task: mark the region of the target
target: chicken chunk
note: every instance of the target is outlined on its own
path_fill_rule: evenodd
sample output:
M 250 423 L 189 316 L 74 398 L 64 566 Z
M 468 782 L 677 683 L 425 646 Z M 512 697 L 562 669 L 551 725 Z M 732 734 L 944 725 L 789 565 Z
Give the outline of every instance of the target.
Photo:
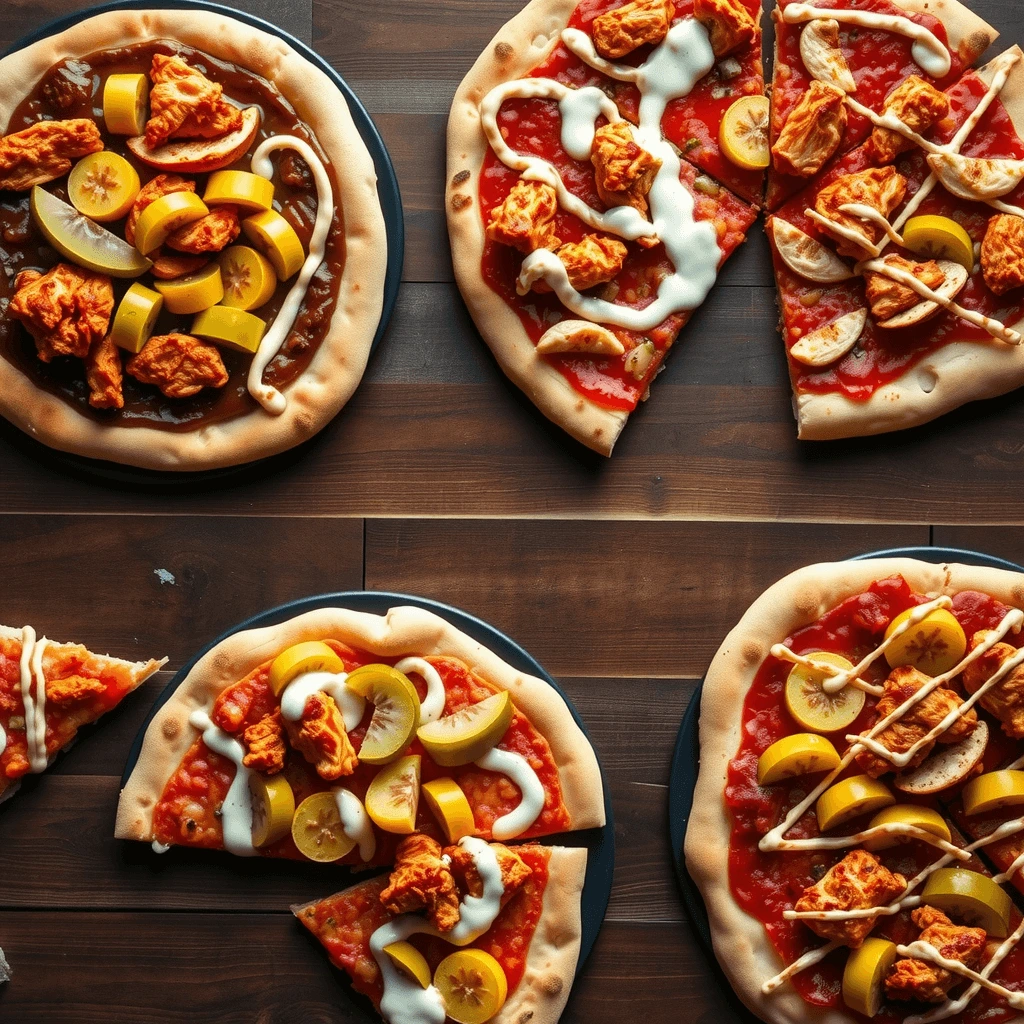
M 228 374 L 220 354 L 215 346 L 186 334 L 172 333 L 171 334 L 151 337 L 142 350 L 128 361 L 126 371 L 140 382 L 155 385 L 166 396 L 172 398 L 189 398 L 206 387 L 222 387 L 228 382 Z
M 1018 739 L 1024 738 L 1024 665 L 1015 668 L 991 687 L 980 699 L 981 706 L 1000 721 L 1003 730 L 1008 736 Z M 988 680 L 1007 659 L 1017 654 L 1017 649 L 1010 644 L 999 642 L 965 668 L 962 675 L 964 686 L 968 693 L 973 694 Z M 969 641 L 969 652 L 974 650 L 988 637 L 988 632 L 983 630 L 975 633 Z
M 532 874 L 532 870 L 517 853 L 500 843 L 489 844 L 495 855 L 500 869 L 504 891 L 501 901 L 503 906 L 523 886 Z M 479 873 L 469 852 L 458 845 L 446 847 L 444 854 L 450 858 L 452 873 L 461 892 L 476 897 L 482 896 L 483 888 Z
M 911 913 L 912 922 L 922 929 L 918 939 L 934 946 L 943 957 L 976 969 L 982 958 L 987 936 L 983 929 L 954 925 L 942 911 L 930 906 L 921 906 Z M 938 1003 L 944 1001 L 950 988 L 961 979 L 955 974 L 930 962 L 916 959 L 902 959 L 894 963 L 885 979 L 885 994 L 891 999 Z
M 487 237 L 493 241 L 513 247 L 526 254 L 540 248 L 555 249 L 560 243 L 554 232 L 554 219 L 558 210 L 557 193 L 553 187 L 541 183 L 519 180 L 501 205 L 494 208 L 486 230 Z
M 106 692 L 107 687 L 103 680 L 76 675 L 72 675 L 61 679 L 51 679 L 46 681 L 45 692 L 47 701 L 60 706 L 64 706 L 77 703 L 102 694 Z
M 714 54 L 719 59 L 751 43 L 756 36 L 758 27 L 753 15 L 739 0 L 695 0 L 693 9 L 694 15 L 707 29 Z
M 8 306 L 8 315 L 21 321 L 34 339 L 39 358 L 46 363 L 59 356 L 74 356 L 85 359 L 94 345 L 105 337 L 108 330 L 114 299 L 110 277 L 61 262 L 44 274 L 31 270 L 22 271 L 15 280 L 15 293 Z
M 605 125 L 596 131 L 591 151 L 591 160 L 595 168 L 595 182 L 599 196 L 606 206 L 630 206 L 646 216 L 648 209 L 647 196 L 662 162 L 636 143 L 631 125 L 626 122 Z
M 153 85 L 150 91 L 150 117 L 145 126 L 146 145 L 156 147 L 173 137 L 188 138 L 215 138 L 240 128 L 242 124 L 241 111 L 223 99 L 223 87 L 187 64 L 181 57 L 154 54 L 150 75 Z
M 921 135 L 949 113 L 949 99 L 944 93 L 918 76 L 912 75 L 907 78 L 888 95 L 883 106 L 883 113 L 894 115 L 913 131 Z M 869 142 L 873 159 L 879 164 L 892 163 L 899 154 L 914 148 L 914 143 L 898 132 L 876 126 L 873 130 Z
M 93 343 L 86 358 L 86 379 L 90 389 L 89 404 L 95 408 L 123 408 L 123 374 L 120 351 L 109 334 Z
M 170 280 L 188 274 L 194 273 L 206 266 L 209 261 L 205 256 L 177 255 L 166 255 L 158 251 L 155 255 L 151 252 L 148 257 L 154 261 L 150 271 L 155 278 L 162 280 Z
M 46 183 L 62 176 L 70 170 L 74 159 L 102 150 L 104 146 L 97 125 L 89 118 L 39 121 L 22 130 L 0 138 L 0 190 L 26 190 L 35 185 Z
M 621 269 L 628 252 L 627 247 L 616 239 L 591 233 L 577 243 L 566 243 L 554 251 L 565 266 L 570 283 L 579 292 L 614 279 Z M 540 280 L 537 285 L 546 285 Z
M 266 715 L 259 721 L 245 729 L 243 736 L 246 752 L 243 758 L 243 766 L 267 775 L 277 774 L 284 768 L 287 751 L 284 727 L 280 709 L 276 709 L 273 713 Z
M 797 911 L 847 910 L 886 906 L 905 891 L 907 881 L 901 874 L 891 872 L 872 854 L 862 849 L 855 849 L 830 868 L 818 882 L 806 888 L 794 906 Z M 821 920 L 805 919 L 805 923 L 817 934 L 827 939 L 855 948 L 859 947 L 877 922 L 877 917 L 840 920 Z
M 980 252 L 980 261 L 985 283 L 997 296 L 1024 285 L 1024 218 L 1015 215 L 999 213 L 989 219 Z
M 844 92 L 831 84 L 813 80 L 787 118 L 781 132 L 771 149 L 775 168 L 782 173 L 796 176 L 809 177 L 817 173 L 838 149 L 847 125 L 847 112 Z
M 883 322 L 909 309 L 921 301 L 920 295 L 910 287 L 896 281 L 882 273 L 869 272 L 865 275 L 866 295 L 871 313 L 877 322 Z M 934 260 L 918 263 L 893 254 L 887 257 L 885 262 L 912 275 L 928 287 L 934 289 L 940 286 L 945 279 L 945 274 Z
M 440 932 L 449 932 L 460 919 L 459 894 L 451 869 L 441 858 L 442 850 L 439 842 L 421 833 L 414 833 L 401 841 L 397 847 L 395 865 L 390 875 L 389 884 L 380 894 L 381 903 L 391 913 L 396 915 L 426 909 L 428 918 Z
M 645 44 L 658 44 L 665 38 L 675 14 L 674 4 L 669 0 L 635 0 L 599 16 L 592 22 L 592 32 L 595 48 L 598 53 L 609 59 L 619 59 Z
M 852 203 L 867 205 L 887 218 L 903 199 L 906 191 L 906 179 L 892 167 L 872 168 L 844 175 L 819 191 L 815 200 L 815 210 L 822 216 L 864 237 L 873 247 L 883 235 L 883 229 L 877 225 L 840 211 L 841 206 Z M 837 242 L 837 252 L 861 260 L 871 255 L 864 246 L 848 239 L 838 232 L 824 228 Z
M 313 764 L 321 778 L 329 781 L 352 774 L 358 765 L 358 758 L 349 738 L 340 710 L 331 695 L 320 692 L 315 692 L 307 698 L 302 716 L 297 722 L 285 721 L 285 727 L 292 747 L 302 754 L 309 763 Z
M 963 702 L 959 695 L 945 687 L 939 686 L 912 706 L 900 717 L 875 737 L 876 741 L 895 753 L 904 753 Z M 900 666 L 893 669 L 884 684 L 884 690 L 875 707 L 875 722 L 885 718 L 902 705 L 929 681 L 929 676 L 910 666 Z M 927 742 L 908 763 L 910 768 L 924 761 L 936 743 L 953 744 L 967 738 L 977 726 L 977 713 L 971 708 L 959 718 L 934 741 Z M 897 769 L 889 761 L 868 750 L 863 750 L 855 756 L 857 764 L 865 772 L 875 778 Z
M 135 230 L 138 219 L 144 209 L 157 199 L 164 195 L 184 191 L 195 192 L 196 186 L 195 181 L 172 174 L 158 174 L 141 187 L 128 214 L 125 225 L 125 238 L 130 244 L 134 244 L 135 238 Z
M 219 252 L 234 241 L 242 229 L 238 222 L 238 211 L 232 206 L 219 206 L 205 216 L 173 231 L 167 237 L 167 244 L 173 249 L 198 255 L 205 252 Z

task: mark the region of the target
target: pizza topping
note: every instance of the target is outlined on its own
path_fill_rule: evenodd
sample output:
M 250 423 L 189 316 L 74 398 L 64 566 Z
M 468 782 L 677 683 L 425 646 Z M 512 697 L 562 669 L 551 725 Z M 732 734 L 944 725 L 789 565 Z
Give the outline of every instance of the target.
M 450 932 L 460 919 L 459 896 L 449 864 L 441 859 L 442 847 L 438 842 L 426 835 L 417 832 L 403 839 L 397 847 L 394 867 L 391 872 L 388 886 L 380 895 L 380 901 L 391 914 L 398 915 L 425 909 L 429 920 L 439 932 Z
M 957 153 L 940 152 L 929 154 L 927 160 L 929 166 L 938 179 L 949 192 L 962 199 L 981 201 L 996 199 L 1013 191 L 1024 178 L 1024 160 L 967 157 Z
M 241 125 L 241 112 L 222 98 L 223 88 L 219 83 L 212 82 L 178 56 L 154 54 L 150 75 L 153 85 L 149 95 L 150 117 L 145 126 L 145 142 L 150 147 L 157 147 L 171 138 L 215 138 L 237 130 Z
M 447 1016 L 458 1024 L 484 1024 L 496 1015 L 504 1005 L 508 989 L 506 976 L 500 964 L 492 955 L 477 947 L 454 952 L 442 961 L 434 975 L 435 984 L 444 999 Z
M 122 386 L 123 382 L 123 373 L 119 352 L 112 335 L 108 335 L 102 339 L 94 342 L 85 361 L 85 370 L 86 382 L 89 388 L 89 404 L 94 408 L 122 408 L 124 403 Z
M 903 199 L 906 191 L 906 178 L 890 166 L 879 168 L 871 168 L 843 175 L 817 193 L 814 206 L 815 219 L 838 243 L 839 254 L 859 258 L 876 254 L 876 244 L 883 233 L 876 224 L 842 211 L 843 206 L 853 203 L 865 205 L 887 218 Z
M 997 938 L 1003 938 L 1007 935 L 1012 904 L 1009 897 L 995 880 L 977 872 L 961 868 L 943 868 L 932 873 L 922 892 L 921 903 L 951 913 Z
M 790 113 L 780 134 L 771 149 L 776 169 L 783 173 L 805 177 L 815 175 L 838 148 L 846 128 L 847 114 L 844 91 L 833 85 L 813 80 L 801 99 Z
M 0 138 L 0 190 L 25 190 L 61 177 L 71 169 L 73 159 L 103 150 L 103 143 L 98 129 L 94 122 L 86 118 L 67 120 L 50 120 L 40 121 L 18 132 Z
M 999 720 L 1006 735 L 1016 739 L 1024 739 L 1024 668 L 1018 660 L 1016 666 L 986 690 L 980 701 L 983 708 Z M 977 660 L 965 669 L 962 677 L 965 690 L 973 695 L 1004 663 L 1017 658 L 1018 650 L 1009 644 L 999 642 L 993 645 Z M 972 651 L 986 640 L 987 631 L 979 631 L 972 635 L 969 646 Z
M 799 50 L 803 64 L 813 80 L 830 85 L 844 93 L 855 92 L 856 85 L 852 74 L 840 47 L 839 32 L 839 23 L 831 18 L 809 21 L 800 33 Z
M 376 839 L 369 816 L 363 803 L 354 793 L 343 787 L 335 787 L 332 791 L 335 797 L 338 812 L 344 834 L 358 846 L 360 859 L 366 863 L 374 857 L 376 850 Z
M 269 210 L 273 208 L 274 192 L 273 181 L 253 173 L 239 170 L 221 170 L 210 174 L 202 199 L 209 206 L 214 206 L 227 204 L 251 211 Z
M 238 245 L 224 250 L 217 258 L 221 271 L 222 282 L 224 290 L 223 305 L 248 311 L 258 308 L 270 300 L 276 290 L 278 282 L 273 266 L 267 258 L 251 247 Z M 160 277 L 162 259 L 158 258 L 154 263 L 153 274 Z
M 758 761 L 757 780 L 759 785 L 764 786 L 776 784 L 786 779 L 806 774 L 832 770 L 839 765 L 839 756 L 831 742 L 822 736 L 812 733 L 797 733 L 783 738 L 775 742 L 762 753 Z
M 136 223 L 134 244 L 142 254 L 148 254 L 163 244 L 176 230 L 207 216 L 209 212 L 202 200 L 192 191 L 183 190 L 166 193 L 148 203 L 141 212 Z
M 287 751 L 284 726 L 279 708 L 275 710 L 244 730 L 243 738 L 246 748 L 243 764 L 247 767 L 267 775 L 275 775 L 284 768 Z
M 408 747 L 415 734 L 419 720 L 420 704 L 416 688 L 405 674 L 388 665 L 374 664 L 358 668 L 347 677 L 346 687 L 360 697 L 374 704 L 374 711 L 360 747 L 360 759 L 371 764 L 384 764 L 393 760 Z
M 103 95 L 103 116 L 107 132 L 115 135 L 138 136 L 144 132 L 147 119 L 147 111 L 149 91 L 149 82 L 145 74 L 137 73 L 117 73 L 108 75 L 104 84 Z
M 536 354 L 543 355 L 571 352 L 614 356 L 624 354 L 625 348 L 621 341 L 608 329 L 585 320 L 562 320 L 547 330 L 536 345 Z
M 492 210 L 490 222 L 486 225 L 486 235 L 490 240 L 516 248 L 527 254 L 538 248 L 556 249 L 560 244 L 560 239 L 554 234 L 554 219 L 558 209 L 557 193 L 553 187 L 539 182 L 520 179 L 514 186 L 503 203 Z
M 887 628 L 885 636 L 891 640 L 885 651 L 885 657 L 890 667 L 909 665 L 931 676 L 936 676 L 951 669 L 960 662 L 967 648 L 967 642 L 963 629 L 953 614 L 947 608 L 934 608 L 923 617 L 913 616 L 913 609 L 909 609 L 894 618 Z M 927 281 L 923 275 L 915 274 Z
M 877 321 L 885 321 L 910 308 L 920 301 L 916 292 L 883 274 L 869 272 L 864 275 L 865 283 L 865 294 L 869 304 L 871 314 Z M 946 276 L 934 260 L 921 263 L 916 263 L 893 254 L 885 258 L 888 264 L 899 267 L 912 274 L 930 288 L 936 288 L 944 282 Z
M 732 103 L 722 118 L 719 131 L 719 141 L 725 156 L 736 166 L 749 170 L 761 170 L 768 167 L 770 158 L 768 142 L 769 112 L 770 105 L 767 97 L 760 95 L 750 95 L 741 97 Z
M 293 790 L 287 779 L 281 775 L 268 779 L 254 772 L 249 775 L 250 798 L 252 806 L 252 840 L 255 847 L 262 848 L 278 841 L 290 833 L 295 812 L 295 803 Z
M 997 296 L 1024 285 L 1024 217 L 1008 214 L 997 214 L 989 219 L 980 252 L 980 262 L 985 283 Z
M 668 31 L 675 13 L 674 4 L 669 0 L 633 0 L 625 5 L 609 11 L 595 18 L 592 25 L 593 38 L 597 51 L 607 58 L 616 59 L 623 57 L 642 45 L 661 43 Z
M 793 225 L 777 216 L 772 216 L 770 220 L 772 237 L 777 254 L 791 270 L 803 277 L 818 283 L 835 283 L 854 277 L 853 271 L 829 249 L 820 242 Z
M 254 141 L 261 124 L 261 114 L 258 106 L 244 108 L 240 113 L 241 122 L 238 128 L 222 136 L 206 139 L 175 140 L 155 147 L 148 146 L 145 136 L 129 137 L 125 143 L 129 151 L 138 159 L 149 166 L 160 170 L 177 171 L 185 173 L 207 173 L 229 166 L 244 155 Z
M 789 350 L 790 355 L 799 362 L 809 366 L 820 367 L 827 366 L 837 361 L 854 347 L 862 334 L 867 321 L 867 310 L 862 308 L 845 314 L 828 324 L 814 330 L 800 338 Z
M 951 841 L 951 834 L 948 826 L 942 816 L 932 808 L 914 804 L 893 804 L 879 811 L 870 821 L 868 829 L 872 830 L 887 825 L 900 825 L 929 832 L 947 842 Z M 876 852 L 890 848 L 898 843 L 908 841 L 914 834 L 904 835 L 895 830 L 889 830 L 863 843 L 866 850 Z
M 920 766 L 914 769 L 901 771 L 894 781 L 896 788 L 905 793 L 923 795 L 938 793 L 962 782 L 982 769 L 982 761 L 987 749 L 989 738 L 988 724 L 979 720 L 973 731 L 965 738 L 955 743 L 944 745 L 933 751 Z
M 627 248 L 622 242 L 608 236 L 589 234 L 580 241 L 562 244 L 555 250 L 555 254 L 565 267 L 568 279 L 572 287 L 581 292 L 612 280 L 618 275 L 627 256 Z M 535 282 L 534 287 L 541 283 Z
M 265 210 L 247 217 L 241 224 L 241 228 L 252 243 L 262 252 L 272 265 L 279 280 L 288 280 L 302 267 L 304 256 L 302 245 L 295 230 L 285 217 L 275 210 Z
M 477 761 L 496 746 L 508 730 L 516 710 L 507 690 L 503 690 L 421 727 L 415 732 L 425 750 L 437 764 L 444 766 L 457 766 Z
M 694 15 L 707 29 L 713 51 L 716 57 L 720 58 L 750 44 L 756 36 L 758 28 L 753 16 L 739 0 L 694 0 Z
M 461 788 L 453 779 L 444 777 L 425 782 L 422 787 L 422 795 L 450 843 L 455 843 L 465 835 L 472 834 L 475 830 L 475 823 L 473 813 L 465 794 Z
M 267 325 L 262 319 L 243 310 L 218 304 L 201 311 L 193 320 L 190 330 L 192 335 L 244 353 L 252 354 L 257 350 Z
M 384 952 L 397 967 L 418 983 L 425 989 L 431 985 L 432 977 L 429 966 L 423 954 L 407 941 L 399 941 L 385 947 Z
M 872 936 L 865 939 L 859 948 L 851 951 L 844 969 L 842 984 L 843 1000 L 847 1007 L 868 1017 L 876 1016 L 880 1008 L 885 977 L 897 957 L 897 948 L 893 942 Z
M 176 398 L 193 396 L 206 387 L 222 387 L 227 383 L 228 375 L 217 348 L 189 335 L 172 333 L 164 336 L 153 336 L 141 351 L 130 359 L 125 368 L 127 372 L 141 382 L 155 385 L 166 396 Z
M 922 134 L 949 113 L 949 101 L 947 95 L 918 76 L 910 76 L 897 86 L 886 98 L 883 108 L 883 114 L 895 116 L 912 132 Z M 871 135 L 870 145 L 873 158 L 879 163 L 891 163 L 901 153 L 913 148 L 915 143 L 899 132 L 875 125 Z
M 365 807 L 368 815 L 376 825 L 386 832 L 408 835 L 414 832 L 419 801 L 420 790 L 421 756 L 416 754 L 402 757 L 382 768 L 369 784 L 365 799 Z
M 125 216 L 131 208 L 140 189 L 139 174 L 127 160 L 115 153 L 102 151 L 87 156 L 74 165 L 68 180 L 68 197 L 79 212 L 99 222 L 115 221 Z
M 417 933 L 429 933 L 432 927 L 424 920 L 414 915 L 403 915 L 382 925 L 370 936 L 369 947 L 381 975 L 382 992 L 378 1008 L 383 1019 L 390 1024 L 444 1024 L 447 1016 L 443 996 L 433 984 L 424 987 L 402 967 L 397 967 L 385 950 Z
M 632 126 L 628 122 L 619 121 L 605 125 L 595 130 L 590 159 L 595 167 L 595 181 L 599 197 L 608 206 L 630 206 L 646 217 L 648 210 L 647 196 L 662 162 L 636 142 Z M 622 246 L 623 256 L 626 249 Z
M 834 784 L 818 798 L 815 810 L 819 829 L 824 832 L 855 818 L 894 804 L 895 798 L 884 784 L 866 775 L 849 776 Z
M 171 232 L 166 239 L 166 245 L 183 253 L 200 254 L 218 252 L 236 239 L 241 231 L 237 210 L 232 206 L 222 205 L 196 220 Z
M 789 674 L 785 687 L 785 702 L 787 710 L 797 723 L 805 729 L 823 732 L 834 732 L 847 727 L 859 716 L 864 704 L 864 692 L 857 687 L 846 686 L 833 692 L 825 687 L 830 668 L 846 671 L 854 668 L 848 660 L 830 652 L 815 652 L 808 658 L 802 658 Z
M 344 663 L 332 647 L 322 641 L 306 641 L 288 647 L 274 658 L 270 666 L 269 675 L 269 684 L 275 696 L 280 697 L 287 686 L 299 676 L 311 673 L 325 673 L 333 676 L 344 674 Z M 302 697 L 302 703 L 294 712 L 292 717 L 297 719 L 301 714 L 307 694 Z M 327 691 L 337 697 L 338 693 L 331 689 Z M 321 680 L 326 686 L 332 680 Z M 350 723 L 346 720 L 349 727 L 353 728 L 356 723 Z M 335 682 L 339 685 L 344 682 L 343 678 Z M 363 704 L 359 704 L 360 718 Z M 297 693 L 292 699 L 299 699 Z
M 496 747 L 474 762 L 478 767 L 507 776 L 520 789 L 521 797 L 519 804 L 511 811 L 496 819 L 493 823 L 491 831 L 494 838 L 498 840 L 512 839 L 523 834 L 539 817 L 545 805 L 545 795 L 544 788 L 532 766 L 526 758 L 519 754 Z
M 172 313 L 183 314 L 197 313 L 210 308 L 218 303 L 223 297 L 223 284 L 219 267 L 216 263 L 204 263 L 200 269 L 191 273 L 167 280 L 154 280 L 154 287 L 163 298 L 165 308 Z
M 25 626 L 22 631 L 22 647 L 19 662 L 21 696 L 24 709 L 24 726 L 26 734 L 28 771 L 34 773 L 42 772 L 48 764 L 46 745 L 46 682 L 42 665 L 42 658 L 48 643 L 47 637 L 37 638 L 35 631 L 31 626 Z
M 126 240 L 131 244 L 135 245 L 135 233 L 138 220 L 142 213 L 151 203 L 165 195 L 178 192 L 195 192 L 195 182 L 173 174 L 158 174 L 142 186 L 135 197 L 132 207 L 128 214 L 124 230 Z
M 290 825 L 291 835 L 299 852 L 311 860 L 323 863 L 332 863 L 347 855 L 355 845 L 354 841 L 347 835 L 341 821 L 338 806 L 333 793 L 327 791 L 315 793 L 303 800 L 297 809 Z
M 330 781 L 354 772 L 359 760 L 348 736 L 343 718 L 337 704 L 330 695 L 316 690 L 307 698 L 301 717 L 296 721 L 284 716 L 284 723 L 292 747 L 303 755 L 321 778 Z
M 968 816 L 990 813 L 999 810 L 1024 804 L 1024 771 L 1012 769 L 1005 769 L 987 773 L 975 779 L 965 787 L 962 796 L 964 811 Z
M 446 696 L 444 684 L 437 669 L 425 658 L 413 656 L 401 660 L 395 664 L 395 670 L 406 675 L 415 674 L 420 676 L 426 685 L 426 695 L 420 703 L 418 724 L 421 726 L 440 718 L 444 711 Z
M 974 246 L 970 236 L 958 222 L 950 218 L 938 215 L 921 215 L 907 221 L 903 231 L 902 244 L 913 253 L 922 257 L 959 263 L 969 272 L 973 271 L 975 264 Z

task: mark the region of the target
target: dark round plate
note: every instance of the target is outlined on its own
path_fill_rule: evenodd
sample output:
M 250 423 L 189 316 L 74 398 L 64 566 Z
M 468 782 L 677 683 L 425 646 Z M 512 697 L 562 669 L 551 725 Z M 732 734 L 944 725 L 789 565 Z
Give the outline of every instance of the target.
M 412 605 L 435 613 L 486 647 L 517 669 L 545 680 L 560 694 L 584 734 L 590 739 L 585 725 L 571 701 L 553 677 L 530 655 L 510 638 L 486 622 L 458 609 L 438 602 L 409 595 L 385 592 L 352 591 L 314 596 L 284 604 L 256 615 L 227 631 L 200 651 L 176 673 L 154 704 L 131 747 L 121 784 L 123 788 L 137 761 L 145 733 L 152 718 L 173 693 L 199 659 L 220 642 L 237 632 L 276 624 L 312 610 L 325 607 L 341 607 L 379 615 L 398 605 Z M 550 837 L 560 845 L 586 846 L 588 854 L 585 882 L 581 900 L 582 918 L 582 940 L 576 974 L 583 968 L 599 933 L 610 897 L 614 864 L 614 826 L 611 803 L 602 771 L 605 799 L 606 823 L 604 827 Z
M 206 0 L 114 0 L 52 20 L 18 40 L 0 55 L 5 56 L 39 40 L 58 33 L 90 17 L 111 11 L 140 9 L 203 10 L 219 13 L 279 37 L 329 77 L 345 98 L 356 127 L 373 160 L 376 169 L 378 194 L 385 220 L 388 252 L 382 313 L 371 349 L 371 357 L 386 330 L 396 302 L 403 266 L 405 233 L 402 203 L 398 182 L 388 151 L 370 115 L 342 76 L 311 48 L 284 30 L 254 15 Z M 256 461 L 219 469 L 179 473 L 144 469 L 78 456 L 51 448 L 33 439 L 4 420 L 1 434 L 35 460 L 46 462 L 75 476 L 142 490 L 164 491 L 186 487 L 192 491 L 246 478 L 262 478 L 297 459 L 317 442 L 315 437 L 285 452 Z
M 699 940 L 717 969 L 718 965 L 713 952 L 708 918 L 700 892 L 686 870 L 683 854 L 683 845 L 699 767 L 698 725 L 702 680 L 688 706 L 678 735 L 670 770 L 669 799 L 669 819 L 673 861 L 689 916 Z M 1024 568 L 1011 562 L 978 552 L 962 549 L 938 547 L 909 547 L 877 551 L 855 556 L 854 560 L 888 557 L 906 557 L 934 563 L 955 562 L 1010 570 L 1024 573 Z M 723 975 L 722 982 L 732 991 Z

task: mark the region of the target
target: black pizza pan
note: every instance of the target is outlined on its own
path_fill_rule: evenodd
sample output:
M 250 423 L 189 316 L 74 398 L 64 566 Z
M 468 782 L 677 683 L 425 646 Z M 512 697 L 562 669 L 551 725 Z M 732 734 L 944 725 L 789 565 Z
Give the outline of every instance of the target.
M 0 58 L 69 28 L 91 17 L 112 11 L 149 9 L 201 10 L 219 13 L 278 37 L 330 78 L 346 101 L 356 127 L 373 160 L 377 177 L 377 191 L 385 221 L 388 251 L 382 312 L 371 348 L 371 357 L 384 334 L 395 306 L 401 280 L 404 256 L 405 232 L 402 202 L 397 178 L 389 153 L 370 115 L 341 74 L 310 47 L 276 25 L 246 12 L 205 0 L 114 0 L 54 19 L 18 40 L 0 54 Z M 75 455 L 45 446 L 6 421 L 0 419 L 0 436 L 30 457 L 76 477 L 116 485 L 136 491 L 204 490 L 230 483 L 262 478 L 298 460 L 318 442 L 316 436 L 284 452 L 249 463 L 203 471 L 181 472 L 150 470 Z
M 264 611 L 231 628 L 194 655 L 173 677 L 154 704 L 131 747 L 121 783 L 122 789 L 136 765 L 147 728 L 158 711 L 169 699 L 197 662 L 216 645 L 237 632 L 275 625 L 310 611 L 327 607 L 339 607 L 382 616 L 395 606 L 410 605 L 432 612 L 486 647 L 516 669 L 544 680 L 562 697 L 583 733 L 590 740 L 585 724 L 567 694 L 539 662 L 513 640 L 493 626 L 459 609 L 434 601 L 404 594 L 370 591 L 352 591 L 311 596 Z M 586 847 L 588 854 L 585 881 L 581 899 L 582 935 L 577 975 L 583 967 L 597 939 L 610 897 L 614 865 L 614 826 L 611 802 L 602 770 L 606 822 L 603 827 L 565 834 L 539 841 Z

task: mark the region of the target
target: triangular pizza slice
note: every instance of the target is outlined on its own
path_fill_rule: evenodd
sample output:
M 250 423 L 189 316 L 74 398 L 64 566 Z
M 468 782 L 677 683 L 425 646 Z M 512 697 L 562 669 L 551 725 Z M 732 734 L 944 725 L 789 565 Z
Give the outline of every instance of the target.
M 0 803 L 14 794 L 26 774 L 43 772 L 57 754 L 71 744 L 81 726 L 97 721 L 165 664 L 167 659 L 132 662 L 94 653 L 78 643 L 59 643 L 37 635 L 33 627 L 16 628 L 0 626 Z
M 915 102 L 923 85 L 942 91 L 958 80 L 996 38 L 998 32 L 956 0 L 933 3 L 910 0 L 780 0 L 773 14 L 776 33 L 771 113 L 772 161 L 768 177 L 767 208 L 772 211 L 807 184 L 835 156 L 862 144 L 876 128 L 871 114 L 903 115 L 914 130 L 923 133 L 944 115 L 934 107 Z
M 514 1024 L 528 1019 L 532 1024 L 556 1024 L 568 998 L 579 954 L 581 938 L 581 897 L 587 858 L 586 849 L 529 844 L 512 847 L 468 837 L 445 849 L 425 835 L 413 834 L 402 841 L 392 874 L 369 879 L 327 898 L 292 908 L 296 916 L 323 945 L 335 966 L 348 974 L 356 991 L 366 995 L 388 1024 L 443 1024 L 446 1018 L 478 1024 Z

